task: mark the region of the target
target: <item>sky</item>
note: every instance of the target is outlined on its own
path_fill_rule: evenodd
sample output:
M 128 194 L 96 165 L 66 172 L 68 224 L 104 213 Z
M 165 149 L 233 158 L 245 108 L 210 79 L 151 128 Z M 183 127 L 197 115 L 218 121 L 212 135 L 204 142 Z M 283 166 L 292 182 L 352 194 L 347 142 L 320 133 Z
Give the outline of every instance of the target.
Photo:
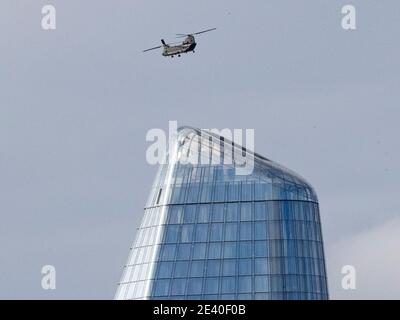
M 157 167 L 146 162 L 146 133 L 153 128 L 168 129 L 168 120 L 200 128 L 255 129 L 255 151 L 299 173 L 313 185 L 319 198 L 328 273 L 330 297 L 334 299 L 400 299 L 400 179 L 399 104 L 400 46 L 398 40 L 400 25 L 400 2 L 394 0 L 372 1 L 352 0 L 356 10 L 357 30 L 343 30 L 341 8 L 350 2 L 331 0 L 255 0 L 188 1 L 58 0 L 2 0 L 0 7 L 0 299 L 112 299 L 137 228 Z M 172 59 L 161 57 L 161 50 L 142 53 L 143 49 L 158 45 L 161 38 L 175 43 L 175 33 L 190 33 L 213 27 L 218 30 L 197 37 L 196 53 Z M 41 27 L 41 9 L 47 3 L 56 7 L 56 30 L 45 31 Z M 43 290 L 41 268 L 45 265 L 55 265 L 57 278 L 56 290 Z M 345 264 L 356 267 L 356 290 L 343 290 L 341 269 Z

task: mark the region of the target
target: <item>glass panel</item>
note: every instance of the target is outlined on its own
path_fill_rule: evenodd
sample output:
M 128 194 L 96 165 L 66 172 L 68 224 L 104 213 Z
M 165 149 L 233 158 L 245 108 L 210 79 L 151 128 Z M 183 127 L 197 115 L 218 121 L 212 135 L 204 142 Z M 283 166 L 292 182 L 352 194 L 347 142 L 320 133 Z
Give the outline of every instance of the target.
M 267 257 L 268 255 L 268 243 L 265 241 L 255 241 L 255 256 L 258 257 Z
M 251 240 L 252 238 L 252 231 L 251 226 L 252 228 L 252 223 L 250 222 L 241 222 L 240 225 L 240 240 Z
M 195 243 L 193 247 L 193 259 L 204 259 L 206 254 L 206 244 L 204 243 Z
M 254 203 L 255 209 L 255 220 L 266 220 L 266 212 L 265 203 L 263 202 L 256 202 Z
M 250 276 L 240 276 L 238 279 L 238 292 L 243 293 L 248 292 L 252 292 L 252 277 Z
M 252 257 L 252 245 L 251 241 L 244 241 L 240 242 L 240 257 L 243 258 L 247 258 Z
M 269 290 L 269 281 L 268 276 L 255 276 L 255 291 L 258 292 L 268 292 Z
M 221 262 L 220 260 L 209 260 L 207 263 L 207 276 L 217 276 L 219 275 Z
M 235 258 L 237 255 L 237 243 L 235 242 L 225 242 L 224 245 L 224 252 L 223 254 L 224 258 Z
M 241 221 L 251 221 L 252 219 L 251 203 L 242 203 L 241 206 Z
M 263 221 L 259 221 L 255 223 L 255 239 L 258 240 L 262 240 L 267 239 L 267 226 L 265 222 Z
M 211 205 L 207 204 L 203 204 L 199 206 L 198 219 L 197 221 L 200 223 L 204 223 L 209 222 L 209 217 L 211 209 Z
M 183 219 L 183 207 L 181 206 L 171 206 L 169 209 L 169 223 L 172 224 L 177 224 L 182 223 Z
M 172 282 L 171 295 L 184 295 L 185 293 L 186 283 L 186 279 L 174 279 Z
M 225 198 L 225 183 L 223 182 L 217 182 L 214 189 L 214 202 L 223 202 Z
M 231 276 L 235 275 L 236 271 L 236 260 L 234 259 L 228 259 L 223 261 L 223 275 L 226 276 Z
M 251 275 L 252 273 L 252 259 L 239 259 L 239 274 L 242 275 Z
M 237 230 L 238 228 L 237 223 L 226 223 L 225 228 L 225 240 L 228 241 L 233 241 L 237 240 L 237 236 L 238 230 Z
M 242 192 L 241 197 L 242 201 L 249 201 L 253 200 L 254 197 L 253 192 L 253 183 L 251 182 L 242 182 Z
M 197 224 L 196 229 L 196 236 L 195 241 L 198 242 L 205 242 L 207 241 L 208 229 L 208 224 Z
M 213 205 L 212 220 L 214 222 L 223 222 L 224 210 L 224 204 L 215 204 Z
M 165 241 L 166 243 L 170 243 L 177 242 L 179 231 L 179 225 L 169 225 L 167 226 L 166 227 L 166 232 Z
M 240 182 L 230 182 L 228 188 L 229 188 L 228 195 L 228 201 L 237 201 L 239 200 Z
M 193 277 L 202 277 L 204 272 L 205 266 L 204 260 L 200 260 L 198 261 L 192 261 L 191 266 L 190 276 Z
M 158 277 L 159 278 L 170 278 L 172 274 L 172 272 L 173 262 L 162 262 L 159 264 Z
M 230 222 L 231 221 L 237 221 L 238 219 L 238 204 L 236 203 L 229 203 L 227 204 L 226 217 L 226 221 Z
M 169 260 L 174 260 L 176 248 L 176 245 L 164 245 L 163 251 L 161 259 L 166 261 Z
M 219 243 L 210 243 L 209 246 L 208 258 L 213 259 L 219 259 L 221 255 L 221 243 L 217 242 Z
M 268 262 L 266 258 L 256 258 L 255 261 L 255 274 L 267 274 L 268 272 Z
M 222 277 L 222 293 L 234 293 L 235 291 L 235 277 Z
M 180 241 L 183 243 L 188 242 L 192 242 L 193 238 L 193 235 L 194 225 L 190 224 L 191 225 L 182 225 L 181 233 L 181 237 Z
M 155 295 L 158 296 L 164 296 L 168 295 L 169 291 L 170 280 L 168 279 L 162 279 L 164 280 L 159 280 L 155 282 Z
M 205 293 L 208 294 L 216 294 L 218 293 L 219 283 L 219 278 L 215 277 L 213 278 L 206 278 L 205 283 Z
M 187 293 L 190 294 L 201 294 L 202 290 L 202 283 L 203 279 L 201 278 L 189 278 L 188 283 L 188 289 Z
M 174 277 L 186 277 L 188 272 L 188 262 L 186 261 L 180 261 L 176 262 L 174 273 Z
M 186 223 L 193 223 L 195 220 L 196 205 L 186 205 L 185 208 L 183 222 Z
M 222 241 L 223 239 L 223 224 L 221 223 L 213 223 L 212 225 L 211 223 L 210 241 Z
M 191 251 L 191 244 L 180 244 L 179 247 L 178 251 L 177 260 L 189 260 Z

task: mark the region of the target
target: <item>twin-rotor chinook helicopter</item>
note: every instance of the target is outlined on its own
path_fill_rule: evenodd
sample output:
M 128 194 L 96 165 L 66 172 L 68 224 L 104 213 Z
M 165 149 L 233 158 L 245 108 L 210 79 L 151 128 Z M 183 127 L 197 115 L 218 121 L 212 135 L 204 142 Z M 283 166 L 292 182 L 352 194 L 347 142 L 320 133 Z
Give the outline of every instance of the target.
M 182 43 L 176 44 L 167 44 L 162 38 L 161 41 L 162 45 L 151 48 L 142 51 L 145 52 L 163 47 L 163 51 L 162 55 L 166 57 L 168 56 L 173 57 L 176 55 L 180 57 L 182 53 L 194 52 L 194 50 L 197 44 L 195 40 L 194 35 L 196 35 L 207 32 L 211 31 L 216 30 L 216 28 L 213 28 L 209 29 L 194 33 L 190 34 L 176 34 L 177 38 L 186 37 Z

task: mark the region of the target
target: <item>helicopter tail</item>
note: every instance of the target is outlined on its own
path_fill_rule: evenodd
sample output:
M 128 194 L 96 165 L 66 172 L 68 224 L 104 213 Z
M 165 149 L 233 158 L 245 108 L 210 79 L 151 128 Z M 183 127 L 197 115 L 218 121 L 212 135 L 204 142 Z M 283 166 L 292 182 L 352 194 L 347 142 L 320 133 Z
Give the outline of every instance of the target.
M 170 47 L 165 43 L 164 39 L 161 39 L 161 43 L 162 43 L 164 47 Z

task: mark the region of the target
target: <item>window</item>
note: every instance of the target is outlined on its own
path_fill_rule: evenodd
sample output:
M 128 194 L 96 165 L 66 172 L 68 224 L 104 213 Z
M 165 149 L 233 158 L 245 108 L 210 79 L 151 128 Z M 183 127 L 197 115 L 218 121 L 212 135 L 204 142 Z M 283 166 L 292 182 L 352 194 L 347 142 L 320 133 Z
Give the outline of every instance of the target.
M 223 239 L 223 224 L 221 223 L 213 223 L 212 225 L 211 223 L 210 241 L 222 241 Z
M 186 261 L 177 261 L 175 267 L 174 273 L 174 277 L 186 277 L 188 272 L 188 262 Z
M 195 243 L 193 247 L 193 259 L 204 259 L 206 255 L 206 244 L 204 243 Z
M 221 243 L 217 242 L 218 243 L 210 243 L 209 246 L 208 258 L 213 259 L 219 259 L 221 255 Z
M 282 276 L 280 275 L 272 275 L 271 278 L 271 291 L 280 292 L 284 291 L 284 281 Z
M 267 257 L 268 255 L 268 243 L 265 241 L 255 241 L 255 257 Z
M 197 221 L 200 223 L 205 223 L 209 222 L 209 216 L 211 209 L 211 205 L 207 204 L 204 204 L 199 206 L 199 210 L 197 218 Z
M 222 277 L 222 293 L 234 293 L 235 291 L 235 277 Z
M 181 237 L 180 241 L 183 243 L 190 242 L 192 242 L 193 238 L 193 233 L 194 225 L 190 224 L 188 225 L 182 225 L 181 233 Z
M 252 259 L 239 259 L 239 274 L 242 275 L 251 275 L 252 273 Z
M 256 258 L 255 261 L 255 274 L 267 274 L 268 272 L 268 262 L 266 258 Z
M 169 210 L 169 223 L 172 224 L 178 224 L 182 223 L 183 219 L 183 207 L 181 206 L 171 206 Z
M 221 261 L 219 260 L 208 260 L 207 263 L 207 276 L 219 276 Z
M 197 184 L 191 184 L 188 191 L 188 197 L 187 201 L 193 203 L 197 202 L 198 200 L 199 189 L 199 185 Z
M 208 229 L 208 224 L 197 224 L 196 229 L 196 236 L 195 241 L 198 242 L 205 242 L 207 241 Z
M 225 240 L 228 241 L 233 241 L 237 240 L 237 223 L 226 223 L 225 226 Z
M 224 201 L 225 195 L 225 184 L 224 182 L 220 182 L 216 184 L 214 188 L 214 202 L 220 202 Z
M 269 290 L 269 281 L 268 276 L 255 276 L 255 291 L 258 292 L 268 292 Z
M 252 280 L 251 276 L 240 276 L 238 279 L 238 292 L 242 293 L 251 292 L 252 290 Z
M 192 261 L 191 265 L 190 276 L 193 277 L 202 277 L 204 272 L 204 267 L 205 265 L 204 260 L 201 260 L 197 261 Z
M 258 240 L 262 240 L 267 239 L 267 226 L 265 222 L 263 221 L 259 221 L 255 223 L 255 239 Z
M 251 203 L 242 203 L 241 206 L 241 221 L 250 221 L 252 220 Z
M 228 188 L 228 200 L 231 201 L 237 201 L 239 200 L 240 182 L 230 182 Z
M 255 220 L 266 220 L 266 214 L 265 203 L 263 202 L 255 202 L 254 207 L 255 205 Z
M 253 183 L 251 182 L 242 182 L 242 196 L 241 194 L 242 201 L 249 201 L 253 200 Z
M 189 278 L 188 281 L 188 288 L 187 293 L 190 294 L 201 294 L 202 290 L 202 278 Z
M 230 222 L 233 221 L 237 221 L 238 219 L 238 204 L 236 203 L 229 203 L 227 204 L 226 215 L 226 221 Z
M 219 283 L 219 278 L 217 277 L 213 277 L 215 278 L 206 278 L 205 283 L 205 293 L 208 294 L 216 294 L 218 293 Z
M 272 195 L 272 187 L 271 183 L 267 183 L 263 182 L 264 183 L 256 183 L 255 186 L 255 200 L 267 200 L 271 199 Z
M 223 222 L 224 210 L 224 204 L 215 204 L 213 205 L 212 218 L 212 222 Z
M 178 251 L 177 260 L 189 260 L 191 251 L 191 244 L 186 243 L 184 244 L 180 244 L 179 247 Z
M 155 282 L 156 286 L 155 287 L 155 296 L 167 296 L 169 291 L 170 280 L 168 279 L 162 279 L 164 280 L 159 280 Z
M 223 255 L 224 258 L 235 258 L 237 255 L 237 243 L 235 242 L 225 242 L 223 246 L 224 246 L 224 250 Z
M 176 245 L 164 245 L 163 251 L 161 259 L 165 261 L 172 260 L 174 260 L 176 248 Z
M 240 225 L 240 240 L 251 240 L 252 238 L 252 231 L 251 226 L 252 228 L 252 223 L 250 222 L 241 222 Z
M 185 207 L 183 221 L 185 223 L 193 223 L 195 220 L 196 205 L 186 205 Z
M 171 295 L 184 295 L 185 293 L 186 283 L 186 279 L 174 279 L 172 282 Z
M 252 257 L 252 245 L 251 241 L 244 241 L 240 242 L 240 250 L 239 255 L 240 253 L 240 258 L 248 258 Z
M 226 276 L 234 276 L 236 272 L 236 260 L 234 259 L 226 259 L 228 260 L 223 260 L 223 275 Z
M 162 262 L 159 264 L 158 277 L 159 278 L 170 278 L 172 274 L 172 272 L 173 262 Z
M 166 227 L 166 231 L 165 242 L 168 243 L 172 243 L 177 242 L 179 230 L 179 225 L 169 225 L 167 226 Z
M 201 202 L 211 202 L 212 188 L 212 184 L 210 183 L 204 183 L 202 187 L 201 196 Z

